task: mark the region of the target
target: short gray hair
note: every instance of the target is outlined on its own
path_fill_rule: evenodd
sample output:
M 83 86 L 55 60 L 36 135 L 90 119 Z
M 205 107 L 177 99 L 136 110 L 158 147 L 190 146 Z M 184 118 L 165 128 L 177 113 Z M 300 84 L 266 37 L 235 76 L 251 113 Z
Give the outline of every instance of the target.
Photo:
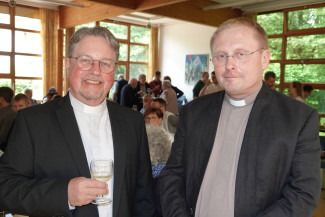
M 73 34 L 70 40 L 67 53 L 67 57 L 72 57 L 73 53 L 74 50 L 76 46 L 84 37 L 88 36 L 92 36 L 101 37 L 107 40 L 108 44 L 111 46 L 115 53 L 115 61 L 117 64 L 119 57 L 119 43 L 118 41 L 112 33 L 106 28 L 98 26 L 90 28 L 86 27 L 85 27 L 78 30 Z
M 31 88 L 27 87 L 23 89 L 23 91 L 25 94 L 30 93 L 32 93 L 33 90 Z
M 162 85 L 169 87 L 171 87 L 171 82 L 168 80 L 164 80 L 162 83 Z
M 148 124 L 150 125 L 146 125 L 147 134 L 148 138 L 148 142 L 150 155 L 151 163 L 153 165 L 161 164 L 165 164 L 167 161 L 169 157 L 171 149 L 171 141 L 169 136 L 165 130 L 161 127 L 152 125 Z

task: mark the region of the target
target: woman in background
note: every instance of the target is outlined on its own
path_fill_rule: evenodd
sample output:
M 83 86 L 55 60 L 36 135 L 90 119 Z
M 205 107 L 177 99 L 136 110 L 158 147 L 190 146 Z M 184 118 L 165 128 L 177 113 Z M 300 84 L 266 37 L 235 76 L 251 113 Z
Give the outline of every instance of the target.
M 304 97 L 303 94 L 303 87 L 301 83 L 296 81 L 295 81 L 291 83 L 289 87 L 289 96 L 290 96 L 296 99 L 297 100 L 302 102 L 305 103 Z
M 162 121 L 163 116 L 162 111 L 158 108 L 153 108 L 151 107 L 145 111 L 146 128 L 147 132 L 149 150 L 152 167 L 152 173 L 154 184 L 155 204 L 157 212 L 157 217 L 161 217 L 162 215 L 160 203 L 159 182 L 159 176 L 161 171 L 164 167 L 169 157 L 171 149 L 171 141 L 169 136 L 167 132 L 162 128 L 160 124 Z

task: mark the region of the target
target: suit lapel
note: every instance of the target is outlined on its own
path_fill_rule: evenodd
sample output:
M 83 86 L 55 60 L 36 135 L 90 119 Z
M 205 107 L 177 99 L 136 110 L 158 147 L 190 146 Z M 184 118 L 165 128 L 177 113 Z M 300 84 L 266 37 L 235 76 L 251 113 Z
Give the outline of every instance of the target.
M 83 145 L 80 134 L 78 126 L 76 120 L 75 115 L 72 108 L 68 94 L 67 94 L 62 101 L 58 102 L 61 107 L 56 112 L 58 120 L 62 129 L 62 131 L 69 147 L 72 156 L 78 169 L 80 176 L 82 176 L 90 178 L 90 174 L 87 160 Z
M 111 124 L 112 133 L 114 150 L 114 189 L 113 196 L 114 200 L 113 205 L 113 217 L 116 217 L 120 201 L 120 197 L 122 189 L 122 185 L 123 183 L 122 181 L 124 178 L 125 163 L 126 145 L 124 138 L 126 136 L 123 131 L 127 129 L 124 126 L 123 120 L 121 119 L 121 115 L 119 111 L 118 110 L 118 106 L 113 105 L 111 104 L 113 103 L 108 101 L 107 104 L 109 113 L 109 117 Z
M 60 107 L 56 112 L 58 120 L 60 124 L 61 128 L 70 150 L 71 155 L 74 160 L 76 166 L 81 177 L 85 177 L 90 178 L 90 173 L 86 155 L 84 149 L 83 143 L 80 134 L 78 125 L 69 98 L 69 94 L 68 94 L 58 103 Z M 98 210 L 96 205 L 92 204 L 89 204 L 81 207 L 76 207 L 74 216 L 79 217 L 85 217 L 94 216 L 94 217 L 98 216 Z
M 263 131 L 267 130 L 267 118 L 268 110 L 271 100 L 272 95 L 264 83 L 262 87 L 259 94 L 257 96 L 251 111 L 246 128 L 240 153 L 237 171 L 235 193 L 235 217 L 246 216 L 254 210 L 257 212 L 256 207 L 256 203 L 251 201 L 256 201 L 256 168 L 258 161 L 258 149 L 263 148 L 265 141 L 263 135 L 264 135 Z

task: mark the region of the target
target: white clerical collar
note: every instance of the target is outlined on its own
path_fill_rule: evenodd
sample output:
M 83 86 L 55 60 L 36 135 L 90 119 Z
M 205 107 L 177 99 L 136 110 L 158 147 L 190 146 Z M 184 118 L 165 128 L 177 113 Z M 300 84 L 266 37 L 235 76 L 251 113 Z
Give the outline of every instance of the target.
M 237 99 L 231 98 L 226 92 L 225 96 L 226 100 L 233 106 L 238 107 L 242 107 L 250 104 L 254 102 L 262 86 L 262 84 L 257 90 L 250 95 L 242 99 Z
M 230 104 L 236 107 L 241 107 L 246 105 L 246 103 L 244 99 L 240 100 L 236 100 L 229 97 L 229 100 Z
M 81 102 L 74 97 L 72 95 L 70 91 L 69 94 L 69 95 L 72 107 L 75 109 L 84 113 L 92 114 L 97 113 L 99 113 L 105 110 L 107 106 L 106 105 L 106 100 L 105 100 L 100 104 L 97 106 L 89 106 Z

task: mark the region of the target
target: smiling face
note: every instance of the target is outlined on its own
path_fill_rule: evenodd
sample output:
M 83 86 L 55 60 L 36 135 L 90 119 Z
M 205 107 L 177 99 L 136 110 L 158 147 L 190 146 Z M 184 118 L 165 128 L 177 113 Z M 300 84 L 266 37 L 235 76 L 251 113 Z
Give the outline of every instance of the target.
M 245 26 L 235 26 L 225 29 L 217 34 L 212 45 L 213 56 L 219 53 L 224 53 L 227 55 L 232 55 L 236 52 L 250 53 L 256 50 L 256 52 L 250 55 L 247 61 L 238 63 L 233 57 L 229 57 L 224 65 L 220 66 L 214 65 L 214 69 L 219 83 L 231 97 L 238 99 L 245 98 L 257 90 L 262 84 L 263 72 L 268 66 L 270 58 L 270 51 L 266 49 L 257 50 L 263 47 L 259 42 L 253 29 Z
M 105 74 L 101 72 L 98 61 L 94 61 L 93 65 L 91 69 L 86 71 L 80 70 L 77 64 L 77 60 L 73 58 L 66 58 L 65 61 L 67 73 L 70 84 L 70 91 L 73 96 L 81 102 L 90 106 L 96 106 L 100 104 L 105 99 L 107 94 L 111 88 L 114 82 L 114 74 L 115 76 L 117 65 L 112 73 Z M 72 57 L 78 57 L 82 55 L 86 55 L 90 57 L 94 60 L 115 59 L 115 54 L 112 48 L 105 39 L 101 37 L 91 36 L 86 36 L 82 39 L 81 39 L 74 49 Z

